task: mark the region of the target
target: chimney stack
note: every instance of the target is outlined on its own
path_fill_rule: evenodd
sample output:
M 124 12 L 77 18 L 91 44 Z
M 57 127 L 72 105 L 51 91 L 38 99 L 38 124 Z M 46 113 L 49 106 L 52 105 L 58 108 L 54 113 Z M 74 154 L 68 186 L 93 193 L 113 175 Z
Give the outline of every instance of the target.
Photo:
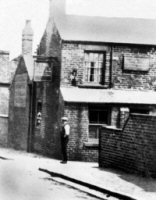
M 26 20 L 26 23 L 22 33 L 22 55 L 32 55 L 33 39 L 33 31 L 31 27 L 31 22 L 30 20 Z

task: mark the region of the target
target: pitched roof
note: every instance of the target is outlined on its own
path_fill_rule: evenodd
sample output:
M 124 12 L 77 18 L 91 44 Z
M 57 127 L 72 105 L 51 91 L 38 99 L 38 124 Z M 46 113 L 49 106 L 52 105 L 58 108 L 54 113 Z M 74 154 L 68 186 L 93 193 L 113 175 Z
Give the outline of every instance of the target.
M 0 50 L 0 54 L 9 54 L 9 51 Z
M 97 42 L 114 43 L 139 44 L 152 45 L 156 45 L 156 20 L 154 19 L 147 19 L 125 18 L 118 18 L 98 17 L 88 16 L 66 15 L 58 15 L 60 16 L 55 16 L 55 22 L 61 37 L 64 40 L 70 41 Z
M 61 92 L 63 99 L 65 102 L 82 103 L 108 103 L 127 104 L 148 104 L 156 105 L 156 92 L 152 91 L 143 91 L 129 90 L 125 90 L 105 89 L 93 89 L 79 88 L 73 87 L 69 88 L 61 87 Z

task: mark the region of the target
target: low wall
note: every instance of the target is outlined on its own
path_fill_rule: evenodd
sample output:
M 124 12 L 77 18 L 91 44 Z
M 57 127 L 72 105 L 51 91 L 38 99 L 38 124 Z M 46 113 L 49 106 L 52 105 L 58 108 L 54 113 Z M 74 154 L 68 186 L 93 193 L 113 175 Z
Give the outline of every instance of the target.
M 156 137 L 156 117 L 154 116 L 132 114 L 129 118 L 123 130 L 115 129 L 109 127 L 105 127 L 101 129 L 100 137 L 99 160 L 99 166 L 104 167 L 117 168 L 131 173 L 135 173 L 147 176 L 156 176 Z

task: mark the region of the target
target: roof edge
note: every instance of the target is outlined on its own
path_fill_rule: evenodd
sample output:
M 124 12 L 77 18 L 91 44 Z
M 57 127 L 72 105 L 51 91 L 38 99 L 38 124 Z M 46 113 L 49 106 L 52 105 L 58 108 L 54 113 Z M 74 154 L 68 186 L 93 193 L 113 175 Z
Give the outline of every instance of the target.
M 132 46 L 149 46 L 156 47 L 156 44 L 150 44 L 146 43 L 148 44 L 142 43 L 125 43 L 119 42 L 121 43 L 115 42 L 105 42 L 101 41 L 103 42 L 98 41 L 100 42 L 94 41 L 79 40 L 67 40 L 62 38 L 62 42 L 73 43 L 78 44 L 76 43 L 89 44 L 94 44 L 103 45 L 105 44 L 114 46 L 118 45 L 127 46 L 127 45 Z

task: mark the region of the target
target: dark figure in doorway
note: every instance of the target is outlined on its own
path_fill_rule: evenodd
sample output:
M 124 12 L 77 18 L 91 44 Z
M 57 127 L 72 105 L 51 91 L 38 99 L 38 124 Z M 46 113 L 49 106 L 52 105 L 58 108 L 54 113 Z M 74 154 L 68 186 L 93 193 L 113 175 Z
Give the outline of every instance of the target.
M 61 143 L 62 155 L 62 159 L 61 163 L 66 164 L 68 159 L 67 156 L 67 145 L 69 140 L 70 128 L 70 127 L 68 123 L 68 118 L 66 117 L 62 117 L 62 121 L 61 134 Z

